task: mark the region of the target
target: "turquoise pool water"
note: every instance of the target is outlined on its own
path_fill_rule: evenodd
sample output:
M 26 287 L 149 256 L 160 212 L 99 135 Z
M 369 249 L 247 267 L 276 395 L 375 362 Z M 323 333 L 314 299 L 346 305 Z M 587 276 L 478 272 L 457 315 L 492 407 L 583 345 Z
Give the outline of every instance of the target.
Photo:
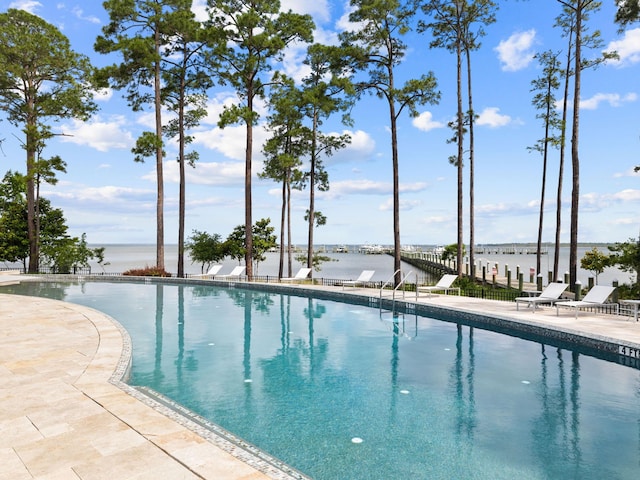
M 446 321 L 406 314 L 381 313 L 377 308 L 288 295 L 216 287 L 89 282 L 78 284 L 22 284 L 11 291 L 52 297 L 97 308 L 122 322 L 133 340 L 133 366 L 130 384 L 150 387 L 230 431 L 317 480 L 342 479 L 636 479 L 640 473 L 640 371 L 569 350 Z

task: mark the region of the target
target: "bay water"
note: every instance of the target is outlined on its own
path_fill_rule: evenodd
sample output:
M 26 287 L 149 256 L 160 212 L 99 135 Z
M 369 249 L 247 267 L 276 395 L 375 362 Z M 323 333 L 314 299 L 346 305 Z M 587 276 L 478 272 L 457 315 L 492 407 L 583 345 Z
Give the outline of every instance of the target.
M 360 245 L 347 245 L 345 254 L 335 252 L 346 247 L 336 245 L 319 246 L 332 261 L 322 263 L 320 272 L 314 272 L 315 278 L 356 279 L 363 270 L 375 270 L 373 281 L 387 281 L 393 276 L 393 258 L 386 254 L 370 254 L 360 253 Z M 156 264 L 156 248 L 154 244 L 110 244 L 106 245 L 92 245 L 105 247 L 105 265 L 100 265 L 94 260 L 90 262 L 93 273 L 121 273 L 130 269 L 152 266 Z M 528 281 L 529 270 L 536 266 L 536 255 L 524 252 L 534 250 L 524 245 L 512 248 L 519 253 L 506 253 L 507 249 L 488 246 L 479 247 L 484 253 L 475 253 L 475 264 L 487 266 L 488 273 L 497 263 L 499 274 L 504 274 L 505 264 L 514 273 L 518 265 Z M 636 281 L 631 274 L 612 267 L 604 270 L 598 277 L 598 284 L 611 285 L 615 280 L 622 284 Z M 254 274 L 259 275 L 277 276 L 279 264 L 279 252 L 267 252 L 265 261 L 260 263 Z M 165 245 L 165 269 L 173 274 L 177 271 L 178 245 Z M 553 270 L 553 250 L 550 246 L 541 259 L 541 271 L 546 285 L 548 272 Z M 559 274 L 562 278 L 569 268 L 569 246 L 562 246 L 560 250 Z M 421 281 L 428 276 L 412 266 L 403 262 L 402 267 L 403 274 L 411 273 L 408 281 L 414 282 L 416 273 Z M 192 263 L 187 253 L 184 260 L 186 274 L 201 274 L 202 265 Z M 605 245 L 581 244 L 578 248 L 578 259 L 595 246 L 604 254 L 610 254 Z M 237 260 L 227 258 L 222 261 L 221 274 L 228 273 L 238 264 Z M 578 278 L 586 288 L 590 277 L 594 277 L 594 273 L 581 269 L 578 263 Z M 413 251 L 432 251 L 434 246 L 412 246 Z M 292 264 L 292 276 L 304 265 L 294 260 Z M 289 276 L 285 260 L 285 276 Z

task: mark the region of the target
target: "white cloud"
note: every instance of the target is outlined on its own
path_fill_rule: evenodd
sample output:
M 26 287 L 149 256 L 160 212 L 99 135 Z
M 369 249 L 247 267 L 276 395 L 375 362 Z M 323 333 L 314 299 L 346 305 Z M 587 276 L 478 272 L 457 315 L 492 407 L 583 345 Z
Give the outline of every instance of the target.
M 240 186 L 244 185 L 245 163 L 240 161 L 236 162 L 203 162 L 197 161 L 194 168 L 189 166 L 185 168 L 185 175 L 187 184 L 191 184 L 225 186 Z M 164 162 L 163 172 L 165 181 L 175 183 L 179 183 L 179 163 L 173 160 Z M 155 169 L 142 178 L 154 182 L 156 181 Z M 255 176 L 257 172 L 255 168 L 253 172 Z
M 331 182 L 329 192 L 318 192 L 323 198 L 332 199 L 338 198 L 347 195 L 359 194 L 360 195 L 390 195 L 393 191 L 393 186 L 391 182 L 382 182 L 362 179 L 364 180 L 350 180 Z M 411 183 L 401 184 L 399 188 L 400 192 L 419 192 L 425 190 L 428 185 L 424 182 Z
M 638 224 L 638 218 L 630 218 L 626 217 L 628 218 L 620 218 L 611 220 L 610 224 L 617 225 L 624 225 L 622 226 L 632 225 L 634 226 Z
M 512 119 L 510 116 L 501 114 L 499 112 L 499 108 L 495 107 L 488 107 L 483 110 L 477 117 L 476 124 L 480 126 L 487 126 L 491 128 L 496 128 L 508 125 L 508 124 L 512 123 Z
M 343 15 L 337 20 L 335 26 L 337 30 L 342 31 L 357 31 L 362 29 L 364 25 L 361 23 L 354 23 L 349 20 L 349 15 L 356 10 L 356 7 L 351 5 L 349 2 L 343 2 L 345 3 Z
M 72 13 L 78 18 L 81 20 L 87 21 L 91 23 L 98 24 L 102 23 L 101 22 L 99 18 L 93 15 L 84 16 L 84 12 L 81 8 L 76 6 L 72 9 Z
M 362 130 L 357 130 L 355 131 L 346 131 L 343 133 L 349 133 L 351 136 L 351 144 L 345 149 L 351 154 L 356 154 L 357 156 L 361 156 L 370 155 L 375 149 L 376 143 L 372 136 L 366 132 Z
M 411 210 L 421 205 L 421 202 L 417 200 L 400 199 L 400 203 L 399 208 L 400 210 L 405 211 Z M 393 207 L 393 198 L 388 198 L 385 202 L 379 205 L 379 211 L 392 211 Z
M 448 224 L 452 222 L 453 217 L 441 216 L 435 215 L 433 216 L 425 217 L 420 220 L 420 224 L 431 225 L 440 226 Z
M 136 143 L 131 133 L 125 129 L 126 123 L 125 116 L 114 116 L 108 121 L 101 121 L 98 119 L 94 121 L 85 122 L 78 120 L 73 120 L 71 124 L 62 125 L 62 130 L 65 135 L 59 138 L 63 142 L 89 146 L 99 151 L 104 152 L 114 149 L 123 149 L 130 148 Z
M 431 112 L 426 111 L 422 113 L 417 117 L 413 118 L 412 122 L 413 126 L 422 131 L 427 132 L 431 130 L 444 127 L 445 125 L 444 123 L 433 120 L 433 116 Z
M 632 167 L 627 170 L 623 172 L 619 173 L 615 173 L 612 178 L 631 177 L 640 177 L 640 169 L 639 171 L 635 171 L 635 169 L 636 168 Z
M 111 99 L 113 96 L 114 91 L 110 88 L 104 88 L 93 92 L 95 93 L 94 94 L 94 100 L 98 101 L 105 102 Z
M 212 125 L 217 126 L 220 119 L 220 116 L 225 107 L 231 107 L 238 100 L 235 92 L 228 91 L 218 93 L 207 101 L 206 109 L 208 113 L 206 117 L 202 119 L 201 124 L 206 125 Z
M 626 189 L 611 195 L 611 198 L 617 201 L 625 202 L 630 201 L 640 201 L 640 190 Z
M 327 0 L 314 0 L 312 1 L 308 0 L 304 1 L 296 0 L 281 0 L 281 10 L 286 11 L 290 10 L 299 14 L 308 14 L 317 20 L 326 21 L 330 19 L 330 8 Z
M 34 15 L 36 10 L 42 7 L 42 5 L 40 2 L 33 0 L 18 0 L 9 4 L 9 8 L 18 9 L 26 11 Z
M 425 182 L 416 182 L 414 183 L 401 183 L 399 186 L 399 192 L 402 193 L 415 192 L 419 192 L 424 191 L 427 187 L 429 185 Z
M 319 43 L 325 45 L 339 45 L 340 41 L 337 32 L 332 30 L 328 30 L 318 27 L 314 31 L 314 42 Z
M 513 34 L 506 40 L 501 41 L 494 49 L 497 53 L 502 66 L 502 71 L 517 71 L 527 67 L 534 58 L 535 53 L 532 49 L 536 34 L 536 30 L 532 29 L 525 32 L 521 32 Z
M 59 185 L 50 190 L 44 191 L 41 193 L 48 198 L 56 198 L 60 204 L 75 206 L 82 204 L 85 209 L 90 207 L 95 208 L 105 207 L 111 213 L 125 211 L 151 211 L 155 210 L 156 202 L 156 193 L 154 189 L 140 189 L 108 185 L 100 187 L 87 187 L 68 185 L 63 189 Z
M 631 93 L 623 96 L 613 93 L 609 94 L 605 93 L 598 93 L 588 99 L 582 99 L 580 103 L 580 109 L 595 110 L 603 102 L 608 103 L 612 107 L 619 107 L 623 104 L 633 102 L 637 100 L 637 94 Z
M 392 184 L 387 182 L 378 182 L 364 179 L 362 180 L 350 180 L 334 182 L 331 183 L 329 192 L 323 192 L 323 195 L 330 198 L 334 198 L 352 194 L 373 195 L 390 194 L 392 191 Z
M 87 188 L 79 191 L 76 195 L 77 199 L 98 202 L 109 204 L 115 200 L 122 201 L 128 201 L 132 199 L 147 198 L 155 204 L 154 197 L 156 193 L 152 188 L 151 190 L 130 188 L 114 186 L 101 186 L 103 187 L 91 188 Z
M 194 138 L 194 144 L 203 146 L 212 150 L 220 152 L 226 157 L 235 160 L 244 160 L 246 151 L 246 127 L 243 125 L 231 126 L 222 129 L 216 127 L 206 131 L 199 131 L 193 134 Z M 263 157 L 261 152 L 262 146 L 268 137 L 264 124 L 260 124 L 253 127 L 253 157 L 254 161 Z
M 351 137 L 351 143 L 347 145 L 344 149 L 335 152 L 333 156 L 326 159 L 327 163 L 349 163 L 369 160 L 375 151 L 376 143 L 369 133 L 361 130 L 352 131 L 348 130 L 344 130 L 341 134 L 349 134 Z
M 620 66 L 625 66 L 640 62 L 640 28 L 634 28 L 626 31 L 623 38 L 619 40 L 610 42 L 605 51 L 608 52 L 616 51 L 619 55 L 619 59 L 609 61 L 609 63 Z
M 206 109 L 208 113 L 206 117 L 202 119 L 201 124 L 204 125 L 212 125 L 217 126 L 220 119 L 220 116 L 224 109 L 230 107 L 238 102 L 238 97 L 234 91 L 223 91 L 210 98 L 206 105 Z M 268 107 L 265 100 L 257 98 L 254 101 L 254 111 L 263 119 L 268 113 Z
M 139 113 L 136 117 L 136 123 L 147 130 L 151 131 L 155 131 L 155 113 L 152 111 L 147 111 L 143 113 Z
M 475 211 L 478 217 L 503 217 L 511 215 L 516 216 L 524 215 L 537 212 L 538 211 L 539 201 L 531 201 L 524 204 L 500 202 L 496 203 L 480 205 L 476 207 Z
M 593 212 L 600 211 L 604 209 L 608 209 L 615 204 L 628 204 L 628 202 L 640 202 L 640 190 L 630 189 L 626 189 L 621 191 L 613 193 L 607 193 L 603 194 L 594 192 L 581 195 L 580 200 L 581 207 L 588 211 Z
M 209 18 L 206 10 L 207 4 L 207 0 L 194 0 L 191 9 L 195 16 L 198 21 L 205 21 Z
M 288 46 L 284 52 L 282 63 L 282 68 L 283 72 L 297 83 L 301 83 L 304 78 L 309 75 L 311 71 L 309 66 L 304 64 L 303 62 L 306 56 L 308 44 L 304 43 L 296 43 L 296 44 Z

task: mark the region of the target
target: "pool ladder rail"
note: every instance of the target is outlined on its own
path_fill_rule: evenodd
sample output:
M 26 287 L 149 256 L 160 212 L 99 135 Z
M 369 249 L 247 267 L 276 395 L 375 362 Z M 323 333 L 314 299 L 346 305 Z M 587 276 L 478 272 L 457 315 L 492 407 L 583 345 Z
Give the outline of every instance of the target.
M 379 310 L 380 320 L 386 324 L 391 326 L 391 331 L 398 336 L 403 336 L 410 340 L 418 336 L 418 317 L 416 313 L 411 314 L 415 316 L 415 333 L 409 334 L 406 328 L 406 313 L 403 311 L 401 312 L 396 309 L 396 293 L 405 283 L 407 279 L 414 271 L 410 271 L 403 277 L 401 269 L 395 271 L 393 275 L 380 287 L 380 295 Z M 401 280 L 392 292 L 392 306 L 390 310 L 383 309 L 382 304 L 383 293 L 394 279 L 397 273 L 401 274 Z M 402 293 L 402 298 L 405 299 L 405 292 L 403 288 Z M 386 314 L 390 314 L 391 318 L 385 318 Z M 416 285 L 417 283 L 417 273 L 416 275 Z
M 395 278 L 399 272 L 401 276 L 401 281 L 393 288 L 392 295 L 392 300 L 395 301 L 396 292 L 401 288 L 399 287 L 404 287 L 405 283 L 407 279 L 414 271 L 409 271 L 406 275 L 402 276 L 402 269 L 397 269 L 388 280 L 384 282 L 380 289 L 380 301 L 383 297 L 383 293 L 386 289 L 392 282 Z M 402 298 L 405 299 L 405 292 L 404 288 L 402 290 Z M 416 286 L 418 281 L 418 277 L 417 273 L 415 274 L 416 280 Z

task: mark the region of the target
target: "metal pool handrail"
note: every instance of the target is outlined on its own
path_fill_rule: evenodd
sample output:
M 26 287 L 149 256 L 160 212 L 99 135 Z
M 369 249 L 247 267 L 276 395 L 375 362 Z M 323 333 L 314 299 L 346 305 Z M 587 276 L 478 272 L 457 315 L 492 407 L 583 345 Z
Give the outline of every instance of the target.
M 382 300 L 382 294 L 384 290 L 390 283 L 395 277 L 398 273 L 402 274 L 402 270 L 398 268 L 388 280 L 384 282 L 380 289 L 380 300 Z M 395 292 L 402 286 L 403 286 L 406 280 L 414 271 L 410 271 L 403 277 L 402 277 L 398 285 L 394 287 L 392 299 L 395 300 Z M 417 273 L 416 275 L 416 286 L 417 284 Z M 403 299 L 405 294 L 403 289 Z

